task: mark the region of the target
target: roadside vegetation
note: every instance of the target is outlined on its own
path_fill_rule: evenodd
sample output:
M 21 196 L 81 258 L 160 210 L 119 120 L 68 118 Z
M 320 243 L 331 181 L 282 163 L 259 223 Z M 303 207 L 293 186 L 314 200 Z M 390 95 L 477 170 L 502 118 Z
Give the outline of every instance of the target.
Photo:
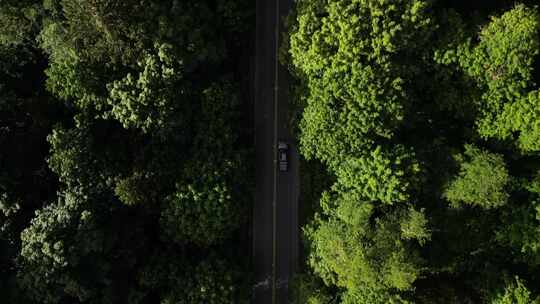
M 449 303 L 524 304 L 540 302 L 540 68 L 538 62 L 540 47 L 540 9 L 531 1 L 443 1 L 299 0 L 288 21 L 289 33 L 282 54 L 296 80 L 295 89 L 298 108 L 298 139 L 307 169 L 303 173 L 303 203 L 309 216 L 303 229 L 306 254 L 302 274 L 297 277 L 293 302 L 300 304 L 345 303 L 349 304 L 416 303 L 422 304 Z
M 249 1 L 237 0 L 198 1 L 116 0 L 12 0 L 0 2 L 0 294 L 2 303 L 38 304 L 173 303 L 246 303 L 249 295 L 249 230 L 248 219 L 252 198 L 252 107 L 249 95 L 249 63 L 240 61 L 250 49 L 253 6 Z

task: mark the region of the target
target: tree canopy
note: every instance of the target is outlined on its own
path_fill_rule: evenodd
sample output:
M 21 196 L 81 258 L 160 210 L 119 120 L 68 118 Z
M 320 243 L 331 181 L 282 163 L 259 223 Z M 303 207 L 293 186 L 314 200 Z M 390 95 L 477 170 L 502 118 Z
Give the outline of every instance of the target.
M 100 303 L 245 303 L 248 298 L 248 268 L 242 256 L 249 244 L 244 241 L 251 194 L 251 104 L 240 88 L 249 80 L 233 54 L 250 46 L 252 5 L 242 0 L 196 1 L 112 1 L 46 0 L 42 1 L 3 1 L 0 6 L 0 163 L 0 292 L 7 303 Z
M 538 178 L 539 166 L 537 86 L 538 81 L 539 11 L 537 6 L 507 1 L 468 3 L 464 1 L 370 1 L 366 0 L 330 1 L 298 1 L 288 21 L 287 63 L 296 80 L 299 110 L 298 139 L 303 158 L 320 161 L 335 181 L 314 203 L 320 205 L 314 217 L 303 230 L 308 253 L 306 276 L 300 289 L 303 297 L 315 303 L 326 297 L 340 303 L 535 303 L 538 293 Z

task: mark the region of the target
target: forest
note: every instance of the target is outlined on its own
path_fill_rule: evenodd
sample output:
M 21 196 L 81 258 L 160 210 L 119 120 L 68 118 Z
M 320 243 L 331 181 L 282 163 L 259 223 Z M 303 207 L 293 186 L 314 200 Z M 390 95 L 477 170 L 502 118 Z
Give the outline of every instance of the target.
M 254 179 L 253 100 L 250 77 L 255 0 L 4 0 L 0 2 L 0 302 L 10 304 L 239 304 L 249 302 L 251 285 L 250 252 Z M 292 76 L 291 90 L 297 139 L 301 154 L 302 255 L 301 270 L 292 284 L 291 304 L 540 304 L 540 5 L 537 1 L 393 0 L 297 0 L 287 20 L 279 57 Z
M 246 303 L 249 295 L 249 213 L 252 203 L 252 103 L 249 90 L 249 62 L 240 60 L 250 55 L 254 4 L 246 0 L 161 1 L 157 0 L 2 0 L 0 7 L 0 302 L 8 304 L 101 304 Z
M 302 272 L 296 279 L 294 303 L 305 304 L 342 303 L 346 304 L 413 303 L 423 304 L 452 303 L 521 304 L 540 303 L 540 21 L 540 9 L 536 1 L 367 0 L 298 0 L 287 21 L 286 45 L 282 46 L 282 58 L 295 78 L 293 86 L 298 139 L 302 156 L 302 201 L 311 206 L 303 231 L 305 251 Z

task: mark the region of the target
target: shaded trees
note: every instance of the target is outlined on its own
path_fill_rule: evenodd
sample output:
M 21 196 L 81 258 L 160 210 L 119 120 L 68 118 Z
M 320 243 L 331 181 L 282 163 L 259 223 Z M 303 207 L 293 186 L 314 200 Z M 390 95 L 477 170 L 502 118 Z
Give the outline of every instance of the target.
M 1 3 L 0 52 L 6 52 L 0 65 L 0 142 L 14 147 L 0 151 L 0 194 L 1 290 L 8 289 L 14 296 L 7 301 L 28 301 L 32 303 L 237 303 L 245 300 L 245 265 L 236 259 L 243 247 L 225 245 L 238 240 L 238 230 L 245 222 L 250 196 L 249 143 L 239 136 L 251 127 L 240 124 L 244 101 L 236 83 L 240 77 L 229 53 L 247 33 L 246 22 L 251 8 L 241 1 L 166 2 L 158 1 L 86 1 L 55 0 L 40 2 Z M 27 168 L 14 159 L 26 156 L 30 164 Z M 32 141 L 16 145 L 20 133 Z M 42 178 L 38 183 L 28 178 L 33 174 Z M 148 275 L 154 266 L 164 272 Z M 46 112 L 61 108 L 57 116 Z M 37 106 L 40 101 L 47 111 Z

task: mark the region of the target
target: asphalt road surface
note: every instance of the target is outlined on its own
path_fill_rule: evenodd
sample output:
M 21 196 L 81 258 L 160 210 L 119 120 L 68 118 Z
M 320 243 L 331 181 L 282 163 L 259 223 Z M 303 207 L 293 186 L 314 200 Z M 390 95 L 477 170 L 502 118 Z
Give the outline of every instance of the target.
M 256 161 L 256 180 L 255 199 L 253 211 L 253 255 L 254 277 L 252 299 L 252 304 L 283 304 L 288 303 L 289 289 L 289 281 L 298 264 L 298 197 L 299 187 L 297 150 L 288 123 L 289 102 L 288 87 L 288 71 L 278 63 L 278 48 L 282 35 L 282 17 L 287 15 L 292 5 L 292 0 L 259 0 L 256 4 L 256 46 L 255 69 L 255 139 Z M 289 168 L 287 172 L 279 171 L 277 161 L 277 141 L 286 141 L 289 145 Z

